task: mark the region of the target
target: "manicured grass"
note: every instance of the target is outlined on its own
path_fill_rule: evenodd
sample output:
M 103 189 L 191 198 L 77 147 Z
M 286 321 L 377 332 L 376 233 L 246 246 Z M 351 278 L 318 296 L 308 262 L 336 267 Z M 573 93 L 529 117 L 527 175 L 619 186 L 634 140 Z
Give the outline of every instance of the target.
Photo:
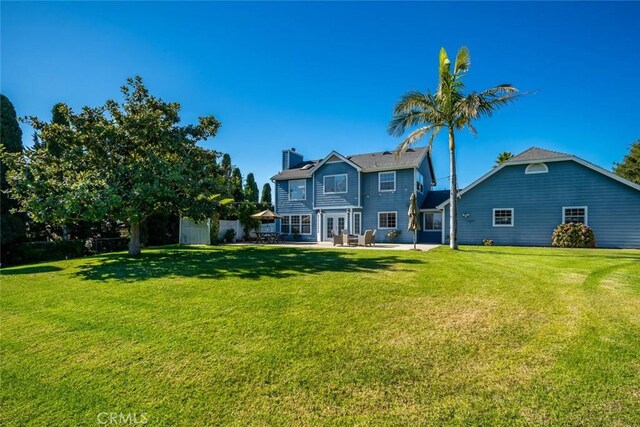
M 147 249 L 141 259 L 130 260 L 122 253 L 2 270 L 1 317 L 2 376 L 0 422 L 5 425 L 96 425 L 98 412 L 144 413 L 150 425 L 415 425 L 451 424 L 502 425 L 640 425 L 640 252 L 536 248 L 466 247 L 455 253 L 443 247 L 430 252 L 319 250 L 270 247 L 230 247 Z

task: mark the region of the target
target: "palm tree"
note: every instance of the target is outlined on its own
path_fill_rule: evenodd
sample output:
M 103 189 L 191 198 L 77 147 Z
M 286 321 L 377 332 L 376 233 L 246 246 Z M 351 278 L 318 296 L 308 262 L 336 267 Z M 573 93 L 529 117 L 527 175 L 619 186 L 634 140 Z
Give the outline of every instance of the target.
M 450 247 L 457 250 L 457 183 L 455 157 L 455 131 L 467 127 L 475 137 L 476 130 L 472 122 L 482 116 L 490 116 L 497 108 L 513 101 L 518 97 L 518 90 L 510 84 L 503 84 L 478 93 L 474 92 L 465 95 L 462 79 L 470 67 L 469 48 L 462 46 L 457 53 L 453 70 L 445 49 L 441 48 L 439 58 L 439 81 L 436 93 L 411 91 L 402 96 L 395 106 L 392 119 L 389 124 L 388 130 L 391 135 L 400 136 L 410 129 L 415 129 L 399 144 L 397 152 L 401 155 L 411 146 L 429 134 L 428 148 L 431 152 L 433 141 L 443 127 L 448 130 L 450 165 Z
M 510 152 L 506 151 L 499 154 L 495 162 L 494 168 L 500 165 L 515 156 Z

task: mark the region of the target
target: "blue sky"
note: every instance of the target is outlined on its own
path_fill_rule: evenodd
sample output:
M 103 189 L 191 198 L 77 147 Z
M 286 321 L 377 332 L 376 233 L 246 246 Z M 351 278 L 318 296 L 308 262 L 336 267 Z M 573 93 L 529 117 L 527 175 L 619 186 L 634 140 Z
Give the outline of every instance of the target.
M 392 107 L 400 95 L 410 89 L 433 90 L 437 83 L 437 54 L 442 45 L 453 55 L 461 44 L 470 47 L 472 66 L 466 80 L 468 89 L 479 90 L 506 82 L 535 93 L 477 123 L 478 137 L 462 132 L 458 139 L 459 183 L 463 187 L 490 169 L 498 153 L 506 151 L 517 153 L 532 145 L 572 153 L 606 168 L 623 158 L 632 142 L 640 137 L 640 48 L 640 3 L 267 3 L 120 3 L 17 3 L 1 2 L 1 91 L 11 99 L 20 115 L 47 117 L 54 102 L 66 102 L 76 110 L 85 105 L 97 106 L 110 98 L 119 99 L 119 88 L 128 77 L 140 74 L 154 95 L 181 103 L 184 122 L 194 122 L 198 116 L 213 114 L 223 123 L 219 135 L 202 145 L 229 153 L 244 175 L 253 171 L 260 187 L 279 169 L 282 149 L 294 147 L 308 159 L 322 158 L 333 149 L 347 155 L 395 148 L 399 140 L 385 133 Z M 445 188 L 448 174 L 447 146 L 444 133 L 434 146 L 434 161 L 440 188 Z M 23 126 L 25 144 L 30 144 L 30 130 Z

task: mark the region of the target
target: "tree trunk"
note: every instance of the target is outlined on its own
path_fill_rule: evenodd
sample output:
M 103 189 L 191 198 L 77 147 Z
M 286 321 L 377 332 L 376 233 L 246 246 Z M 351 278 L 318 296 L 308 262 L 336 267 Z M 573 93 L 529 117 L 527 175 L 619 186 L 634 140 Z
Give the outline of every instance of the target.
M 455 140 L 453 128 L 449 126 L 449 139 L 450 161 L 450 249 L 458 250 L 457 233 L 457 179 L 455 159 Z
M 132 221 L 130 227 L 130 238 L 128 255 L 134 257 L 139 256 L 141 252 L 140 243 L 140 221 Z

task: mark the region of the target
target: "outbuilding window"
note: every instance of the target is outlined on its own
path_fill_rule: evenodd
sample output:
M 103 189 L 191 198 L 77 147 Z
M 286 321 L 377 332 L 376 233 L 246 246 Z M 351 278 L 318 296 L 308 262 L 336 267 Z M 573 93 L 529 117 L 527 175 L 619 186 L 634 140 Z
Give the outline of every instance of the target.
M 581 223 L 587 225 L 587 206 L 582 206 L 580 207 L 563 207 L 563 223 Z
M 510 227 L 514 226 L 514 208 L 497 208 L 493 210 L 493 227 Z

